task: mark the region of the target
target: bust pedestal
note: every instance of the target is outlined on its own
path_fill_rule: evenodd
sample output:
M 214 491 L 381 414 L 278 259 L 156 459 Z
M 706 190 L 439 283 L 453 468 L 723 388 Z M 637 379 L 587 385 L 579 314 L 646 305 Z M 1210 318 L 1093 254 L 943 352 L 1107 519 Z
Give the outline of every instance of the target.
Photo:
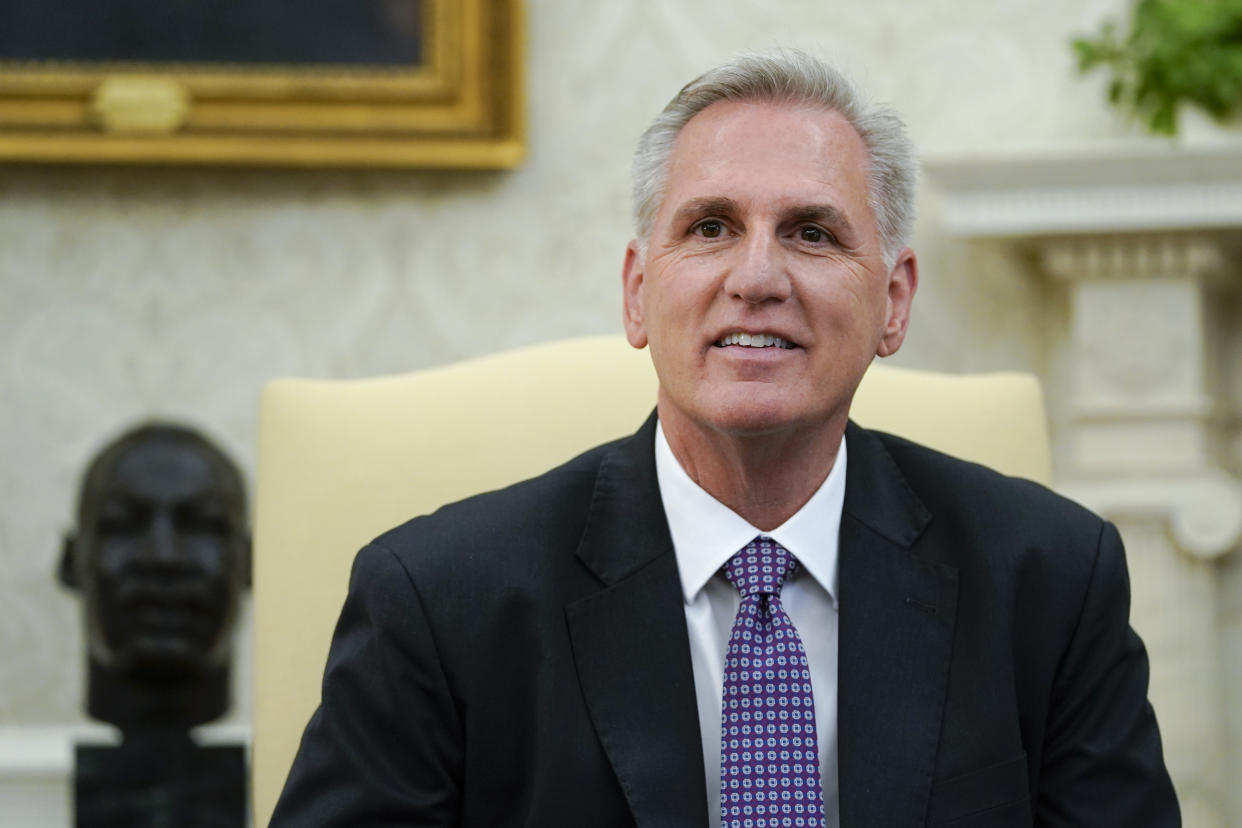
M 74 791 L 76 828 L 244 828 L 246 821 L 246 758 L 242 745 L 197 745 L 186 732 L 152 731 L 128 733 L 120 746 L 77 745 L 75 753 L 76 770 Z

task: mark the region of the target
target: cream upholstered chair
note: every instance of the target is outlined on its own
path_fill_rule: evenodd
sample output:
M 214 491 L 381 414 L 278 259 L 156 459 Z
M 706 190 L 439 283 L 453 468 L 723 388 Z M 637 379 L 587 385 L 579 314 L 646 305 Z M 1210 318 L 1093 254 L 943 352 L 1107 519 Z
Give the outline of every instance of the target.
M 306 723 L 319 701 L 320 681 L 331 633 L 345 594 L 350 565 L 357 549 L 385 529 L 451 501 L 532 476 L 592 446 L 635 431 L 654 405 L 656 381 L 647 353 L 632 350 L 621 336 L 553 342 L 408 375 L 353 381 L 276 380 L 264 392 L 260 421 L 255 560 L 254 824 L 266 825 Z M 1023 374 L 945 375 L 874 365 L 861 385 L 851 413 L 863 425 L 890 431 L 1007 472 L 1045 482 L 1050 479 L 1050 456 L 1040 389 L 1035 378 Z

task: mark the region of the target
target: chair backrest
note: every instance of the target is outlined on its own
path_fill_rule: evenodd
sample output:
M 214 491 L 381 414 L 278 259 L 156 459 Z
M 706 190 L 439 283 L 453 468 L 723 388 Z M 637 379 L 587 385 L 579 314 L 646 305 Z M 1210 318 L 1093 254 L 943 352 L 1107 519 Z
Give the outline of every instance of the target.
M 261 406 L 255 538 L 255 668 L 253 782 L 255 825 L 267 824 L 306 723 L 319 702 L 320 681 L 331 633 L 342 603 L 353 556 L 362 545 L 387 528 L 453 500 L 532 476 L 594 445 L 633 432 L 654 406 L 656 379 L 647 354 L 630 348 L 622 337 L 601 337 L 549 343 L 412 374 L 355 381 L 275 380 L 265 389 Z M 1049 448 L 1039 384 L 1023 373 L 953 376 L 874 365 L 858 391 L 852 411 L 855 420 L 1012 473 L 1045 482 L 1051 477 Z

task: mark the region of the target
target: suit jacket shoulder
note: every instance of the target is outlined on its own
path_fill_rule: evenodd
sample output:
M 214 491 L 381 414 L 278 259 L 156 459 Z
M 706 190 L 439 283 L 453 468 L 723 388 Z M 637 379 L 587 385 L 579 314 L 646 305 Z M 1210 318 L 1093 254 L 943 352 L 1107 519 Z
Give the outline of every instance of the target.
M 1033 481 L 1005 475 L 986 466 L 956 458 L 894 435 L 856 429 L 856 443 L 874 440 L 882 449 L 880 453 L 890 460 L 906 496 L 924 510 L 928 520 L 925 530 L 932 542 L 918 544 L 920 555 L 971 571 L 980 570 L 1014 571 L 1025 578 L 1055 578 L 1058 594 L 1072 590 L 1074 583 L 1083 588 L 1091 577 L 1103 536 L 1111 530 L 1105 520 L 1081 505 Z M 847 487 L 847 510 L 853 504 Z M 935 543 L 946 538 L 952 542 Z
M 909 487 L 936 517 L 958 515 L 986 526 L 993 523 L 1026 527 L 1033 531 L 1062 529 L 1072 534 L 1084 531 L 1097 531 L 1104 520 L 1079 504 L 1034 481 L 1005 475 L 989 467 L 951 456 L 901 437 L 882 432 L 853 429 L 858 439 L 874 439 L 882 446 Z

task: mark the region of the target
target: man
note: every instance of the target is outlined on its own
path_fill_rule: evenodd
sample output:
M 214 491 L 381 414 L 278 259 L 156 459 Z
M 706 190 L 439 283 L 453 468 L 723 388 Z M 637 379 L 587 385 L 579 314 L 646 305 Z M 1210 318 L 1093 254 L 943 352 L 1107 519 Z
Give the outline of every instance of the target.
M 184 730 L 217 718 L 228 708 L 232 637 L 240 596 L 249 583 L 250 565 L 244 488 L 240 471 L 222 451 L 197 432 L 174 425 L 152 424 L 132 429 L 107 445 L 89 464 L 79 494 L 77 531 L 66 538 L 59 573 L 62 584 L 81 593 L 88 650 L 88 712 L 127 731 L 166 728 Z
M 598 448 L 537 479 L 451 506 L 385 534 L 360 552 L 327 666 L 321 707 L 308 726 L 273 825 L 643 826 L 1175 826 L 1179 819 L 1146 689 L 1148 664 L 1130 628 L 1124 555 L 1113 527 L 1045 490 L 847 423 L 851 396 L 872 358 L 901 347 L 917 282 L 916 258 L 908 247 L 915 175 L 912 150 L 896 117 L 863 102 L 841 76 L 803 54 L 741 57 L 688 84 L 642 137 L 635 162 L 637 238 L 627 246 L 623 271 L 624 321 L 630 344 L 649 347 L 659 379 L 657 414 L 634 437 Z

